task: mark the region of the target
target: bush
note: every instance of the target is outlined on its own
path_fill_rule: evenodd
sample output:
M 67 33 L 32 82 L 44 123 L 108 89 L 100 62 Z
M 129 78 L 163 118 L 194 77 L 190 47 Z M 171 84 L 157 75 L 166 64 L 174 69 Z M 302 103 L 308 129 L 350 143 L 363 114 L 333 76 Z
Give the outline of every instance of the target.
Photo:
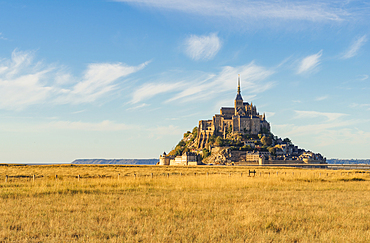
M 218 135 L 215 141 L 215 145 L 219 146 L 223 146 L 224 144 L 224 140 L 219 136 Z
M 276 148 L 272 147 L 268 147 L 268 151 L 272 154 L 270 155 L 276 156 Z
M 261 143 L 266 146 L 270 146 L 272 143 L 272 139 L 271 138 L 267 136 L 263 136 L 261 140 Z
M 208 143 L 213 144 L 215 143 L 216 137 L 217 136 L 213 135 L 208 138 Z
M 186 144 L 182 139 L 177 145 L 177 146 L 182 147 L 186 145 Z
M 210 151 L 207 149 L 205 148 L 201 151 L 203 151 L 203 158 L 207 158 L 210 154 Z

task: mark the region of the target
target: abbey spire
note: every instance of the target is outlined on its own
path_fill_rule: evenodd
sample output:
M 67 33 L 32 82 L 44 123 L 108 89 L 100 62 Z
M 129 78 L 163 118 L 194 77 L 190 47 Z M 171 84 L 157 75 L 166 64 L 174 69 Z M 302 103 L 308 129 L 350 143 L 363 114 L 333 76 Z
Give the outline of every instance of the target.
M 235 100 L 239 100 L 243 101 L 243 99 L 241 95 L 240 80 L 240 74 L 238 74 L 238 84 L 237 95 Z

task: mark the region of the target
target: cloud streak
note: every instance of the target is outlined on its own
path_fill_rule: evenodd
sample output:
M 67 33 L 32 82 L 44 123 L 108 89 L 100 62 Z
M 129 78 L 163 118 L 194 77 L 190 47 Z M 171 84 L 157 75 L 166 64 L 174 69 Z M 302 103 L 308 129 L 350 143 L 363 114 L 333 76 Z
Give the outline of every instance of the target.
M 138 88 L 136 91 L 134 91 L 132 99 L 130 103 L 135 104 L 144 100 L 150 99 L 151 98 L 157 95 L 176 90 L 183 86 L 184 85 L 180 82 L 176 82 L 178 83 L 147 83 Z
M 317 53 L 306 57 L 301 61 L 297 71 L 298 74 L 307 73 L 313 71 L 320 63 L 320 59 L 322 55 L 322 50 L 321 50 Z
M 170 103 L 175 101 L 182 102 L 192 102 L 196 100 L 204 100 L 211 99 L 223 93 L 236 89 L 238 73 L 240 74 L 242 79 L 242 90 L 244 86 L 244 96 L 253 95 L 263 92 L 273 87 L 274 83 L 272 82 L 265 82 L 264 80 L 271 76 L 274 72 L 274 71 L 255 65 L 253 62 L 246 65 L 234 67 L 230 66 L 224 66 L 218 74 L 210 73 L 203 73 L 195 76 L 183 77 L 181 80 L 173 82 L 171 78 L 161 77 L 160 81 L 144 84 L 141 87 L 134 91 L 131 103 L 136 103 L 144 101 L 161 94 L 166 93 L 166 94 L 162 99 L 166 103 Z M 163 79 L 172 81 L 164 81 Z
M 1 32 L 0 33 L 0 40 L 9 40 L 3 36 Z
M 198 35 L 191 35 L 185 42 L 185 48 L 186 46 L 185 52 L 191 59 L 196 60 L 209 60 L 213 58 L 217 54 L 221 47 L 221 42 L 219 38 L 216 33 L 213 33 L 209 35 L 196 36 Z
M 269 20 L 273 19 L 286 20 L 301 20 L 313 22 L 329 21 L 334 22 L 342 21 L 347 18 L 350 14 L 347 10 L 331 2 L 311 2 L 308 4 L 304 1 L 275 1 L 271 0 L 259 1 L 240 1 L 236 0 L 226 1 L 200 0 L 176 0 L 172 1 L 164 0 L 158 0 L 154 1 L 150 0 L 114 0 L 117 2 L 123 2 L 140 6 L 155 8 L 170 11 L 176 11 L 203 16 L 221 17 L 238 21 L 248 22 L 253 19 L 256 20 L 264 19 Z
M 312 144 L 319 149 L 323 146 L 327 146 L 340 145 L 345 147 L 349 144 L 357 144 L 368 143 L 370 140 L 370 133 L 357 129 L 355 125 L 363 123 L 367 124 L 369 120 L 351 119 L 343 119 L 350 116 L 346 114 L 340 113 L 332 113 L 312 111 L 295 111 L 297 119 L 315 118 L 315 122 L 310 122 L 310 124 L 304 125 L 290 124 L 278 125 L 274 125 L 274 129 L 279 133 L 296 138 L 301 137 L 302 141 L 313 139 Z M 337 149 L 333 147 L 337 154 L 338 153 Z M 319 117 L 324 118 L 324 120 L 320 120 Z
M 311 118 L 326 117 L 328 122 L 336 120 L 341 117 L 346 116 L 346 114 L 342 113 L 330 113 L 326 112 L 308 111 L 297 111 L 297 110 L 295 111 L 296 115 L 295 117 L 296 119 L 307 118 Z
M 93 102 L 105 96 L 117 88 L 118 81 L 125 77 L 142 69 L 148 64 L 148 62 L 135 66 L 130 66 L 120 63 L 103 63 L 89 64 L 82 77 L 73 77 L 69 74 L 62 71 L 61 68 L 51 65 L 45 65 L 40 62 L 34 62 L 34 52 L 25 52 L 14 50 L 10 59 L 3 59 L 0 63 L 0 109 L 19 110 L 31 105 L 44 103 L 65 104 L 69 104 L 88 103 Z
M 344 59 L 348 59 L 353 57 L 358 54 L 359 49 L 367 42 L 367 36 L 365 35 L 359 38 L 355 41 L 353 43 L 349 48 L 343 55 L 342 58 Z

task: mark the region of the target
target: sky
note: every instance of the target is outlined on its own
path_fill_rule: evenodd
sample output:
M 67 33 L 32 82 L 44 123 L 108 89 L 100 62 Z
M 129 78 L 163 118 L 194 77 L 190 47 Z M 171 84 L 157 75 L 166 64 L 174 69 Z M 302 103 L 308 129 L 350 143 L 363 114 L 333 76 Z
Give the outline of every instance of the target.
M 245 102 L 253 103 L 261 114 L 265 113 L 275 135 L 282 138 L 289 137 L 295 145 L 331 158 L 370 159 L 370 41 L 370 3 L 366 1 L 293 1 L 265 0 L 259 1 L 161 0 L 21 1 L 0 1 L 0 162 L 69 162 L 79 158 L 158 158 L 159 154 L 170 151 L 186 132 L 198 125 L 199 120 L 208 120 L 223 107 L 232 107 L 237 92 L 237 78 L 240 73 L 242 95 Z

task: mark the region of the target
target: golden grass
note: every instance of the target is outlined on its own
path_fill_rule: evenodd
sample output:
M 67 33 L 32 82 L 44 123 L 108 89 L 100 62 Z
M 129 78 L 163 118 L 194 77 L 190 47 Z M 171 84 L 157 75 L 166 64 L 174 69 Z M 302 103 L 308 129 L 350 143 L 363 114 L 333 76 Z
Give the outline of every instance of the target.
M 0 242 L 207 242 L 370 242 L 370 174 L 357 171 L 310 170 L 282 168 L 216 167 L 171 167 L 149 166 L 0 166 Z M 256 169 L 256 176 L 248 177 L 249 169 Z M 37 175 L 35 181 L 31 180 L 33 175 Z M 4 182 L 7 174 L 8 181 Z

